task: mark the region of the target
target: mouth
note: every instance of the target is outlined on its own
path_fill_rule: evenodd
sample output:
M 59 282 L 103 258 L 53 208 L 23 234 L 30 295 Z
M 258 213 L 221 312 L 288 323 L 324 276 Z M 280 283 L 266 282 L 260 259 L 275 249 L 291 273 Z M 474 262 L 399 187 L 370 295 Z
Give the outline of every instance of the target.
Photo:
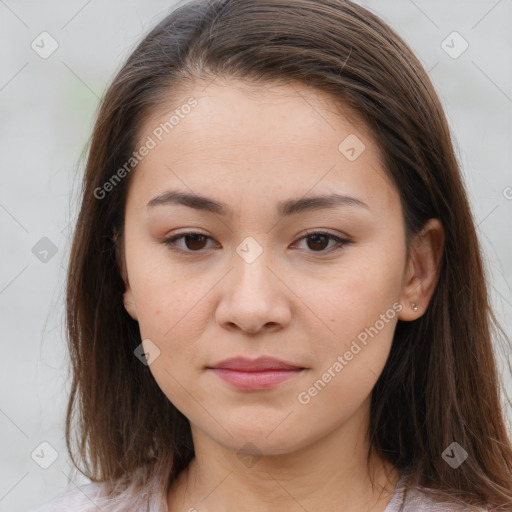
M 253 360 L 239 357 L 222 361 L 206 369 L 210 371 L 222 380 L 228 383 L 238 389 L 247 391 L 254 390 L 261 390 L 274 388 L 279 384 L 305 372 L 307 368 L 273 358 L 266 357 Z

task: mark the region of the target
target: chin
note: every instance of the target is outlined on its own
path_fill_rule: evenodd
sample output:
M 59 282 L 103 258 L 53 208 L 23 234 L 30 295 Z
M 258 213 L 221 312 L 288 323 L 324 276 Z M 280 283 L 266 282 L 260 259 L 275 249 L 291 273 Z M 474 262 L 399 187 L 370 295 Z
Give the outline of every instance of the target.
M 225 439 L 226 444 L 222 443 L 225 447 L 232 450 L 237 453 L 237 456 L 242 457 L 247 454 L 257 457 L 266 456 L 278 456 L 288 454 L 294 452 L 302 447 L 302 443 L 294 443 L 294 440 L 288 440 L 288 443 L 284 443 L 280 440 L 271 440 L 262 435 L 261 437 L 248 435 L 249 436 L 234 436 L 233 438 Z
M 291 424 L 285 426 L 274 421 L 263 424 L 263 426 L 258 426 L 245 421 L 237 424 L 231 423 L 225 425 L 226 430 L 231 434 L 231 436 L 222 429 L 217 436 L 213 436 L 218 443 L 236 452 L 251 453 L 255 455 L 280 455 L 293 452 L 305 446 L 308 442 L 298 435 L 297 429 Z

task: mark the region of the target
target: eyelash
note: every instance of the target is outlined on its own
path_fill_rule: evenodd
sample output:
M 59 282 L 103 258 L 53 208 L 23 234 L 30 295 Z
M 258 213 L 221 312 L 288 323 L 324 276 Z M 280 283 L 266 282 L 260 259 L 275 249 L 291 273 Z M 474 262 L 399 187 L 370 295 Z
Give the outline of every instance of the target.
M 185 250 L 177 247 L 175 243 L 177 240 L 193 235 L 199 235 L 211 239 L 209 236 L 199 232 L 185 232 L 163 240 L 162 243 L 171 250 L 175 252 L 188 255 L 199 254 L 205 251 L 207 249 L 202 249 L 194 251 L 190 250 Z M 345 245 L 351 244 L 352 240 L 347 239 L 336 236 L 328 232 L 320 231 L 312 231 L 305 234 L 307 235 L 302 236 L 299 240 L 310 238 L 316 235 L 326 236 L 330 239 L 335 241 L 338 246 L 333 251 L 332 249 L 317 251 L 307 251 L 313 253 L 324 254 L 332 252 L 336 252 L 343 249 Z

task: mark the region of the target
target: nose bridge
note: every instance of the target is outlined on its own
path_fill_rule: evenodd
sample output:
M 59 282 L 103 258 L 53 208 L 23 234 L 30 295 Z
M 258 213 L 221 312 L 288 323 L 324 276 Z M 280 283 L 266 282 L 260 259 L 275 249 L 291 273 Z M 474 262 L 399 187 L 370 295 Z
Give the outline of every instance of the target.
M 235 324 L 240 328 L 247 331 L 255 332 L 265 325 L 270 324 L 274 325 L 287 323 L 290 317 L 285 295 L 285 288 L 274 275 L 270 248 L 265 248 L 254 237 L 248 236 L 236 247 L 232 262 L 233 269 L 225 287 L 217 311 L 217 322 L 225 324 Z
M 243 294 L 248 294 L 254 298 L 262 293 L 267 294 L 272 286 L 269 282 L 271 273 L 268 267 L 272 265 L 270 255 L 271 251 L 269 247 L 264 248 L 262 244 L 264 242 L 259 236 L 261 243 L 252 236 L 247 236 L 236 248 L 233 263 L 235 267 L 234 288 Z

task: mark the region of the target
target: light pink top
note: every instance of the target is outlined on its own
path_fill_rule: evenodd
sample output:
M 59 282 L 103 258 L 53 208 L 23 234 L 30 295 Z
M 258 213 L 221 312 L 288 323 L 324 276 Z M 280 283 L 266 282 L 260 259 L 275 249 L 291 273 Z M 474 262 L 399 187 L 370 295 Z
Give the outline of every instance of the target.
M 165 502 L 165 498 L 161 496 L 154 497 L 152 500 L 148 500 L 147 505 L 134 508 L 130 506 L 130 502 L 124 499 L 106 502 L 98 497 L 101 490 L 101 484 L 91 483 L 69 491 L 55 498 L 47 504 L 40 507 L 32 512 L 155 512 L 169 512 Z M 486 511 L 487 509 L 436 501 L 419 488 L 407 488 L 406 483 L 407 472 L 403 472 L 395 487 L 394 493 L 384 512 L 477 512 Z M 200 512 L 191 507 L 190 512 Z

